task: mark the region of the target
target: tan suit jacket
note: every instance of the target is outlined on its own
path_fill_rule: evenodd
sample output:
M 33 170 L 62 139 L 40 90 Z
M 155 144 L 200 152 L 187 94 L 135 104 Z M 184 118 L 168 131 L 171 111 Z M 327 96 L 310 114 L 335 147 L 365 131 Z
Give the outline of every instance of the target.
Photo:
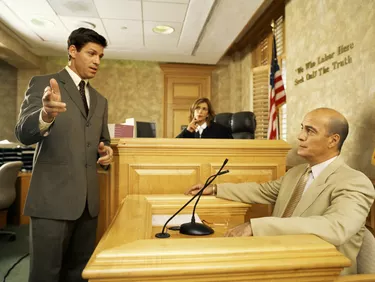
M 297 166 L 291 169 L 280 179 L 262 184 L 250 183 L 230 184 L 218 184 L 217 197 L 248 203 L 275 204 L 272 217 L 267 217 L 251 219 L 251 225 L 255 236 L 287 235 L 304 234 L 314 234 L 337 247 L 337 249 L 352 261 L 352 266 L 343 270 L 342 274 L 357 274 L 356 258 L 362 243 L 365 221 L 375 197 L 374 187 L 369 179 L 362 173 L 347 166 L 340 157 L 339 157 L 321 172 L 304 193 L 292 216 L 288 218 L 281 218 L 298 180 L 304 172 L 307 166 L 306 164 Z

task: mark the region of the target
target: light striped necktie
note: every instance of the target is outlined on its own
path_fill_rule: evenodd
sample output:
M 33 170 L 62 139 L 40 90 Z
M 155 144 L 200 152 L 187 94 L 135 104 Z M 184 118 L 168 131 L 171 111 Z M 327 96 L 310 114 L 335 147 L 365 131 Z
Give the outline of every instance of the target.
M 290 217 L 293 213 L 302 196 L 303 193 L 311 172 L 312 172 L 310 165 L 306 170 L 305 172 L 300 178 L 295 188 L 286 208 L 282 217 Z

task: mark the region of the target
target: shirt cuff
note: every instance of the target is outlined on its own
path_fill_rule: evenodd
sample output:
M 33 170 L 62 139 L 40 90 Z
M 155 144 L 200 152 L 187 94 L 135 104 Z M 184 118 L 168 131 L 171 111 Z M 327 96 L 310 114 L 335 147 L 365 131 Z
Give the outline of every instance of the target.
M 47 136 L 49 133 L 49 131 L 48 131 L 50 127 L 55 120 L 55 118 L 53 118 L 52 122 L 49 123 L 44 121 L 42 118 L 42 109 L 41 109 L 39 117 L 39 129 L 41 133 L 43 136 Z

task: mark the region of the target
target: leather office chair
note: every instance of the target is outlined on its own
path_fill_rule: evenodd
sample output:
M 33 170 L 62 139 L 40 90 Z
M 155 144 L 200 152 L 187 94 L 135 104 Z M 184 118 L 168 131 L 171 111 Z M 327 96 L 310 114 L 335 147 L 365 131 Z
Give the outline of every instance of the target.
M 247 111 L 232 113 L 220 113 L 215 116 L 214 121 L 231 129 L 233 138 L 236 139 L 255 139 L 256 122 L 256 118 L 253 112 Z
M 16 196 L 16 185 L 15 187 L 17 177 L 20 170 L 23 164 L 21 161 L 13 161 L 15 162 L 10 162 L 3 164 L 0 168 L 0 211 L 4 216 L 5 219 L 9 208 L 15 200 Z M 9 240 L 12 241 L 16 239 L 16 233 L 8 231 L 0 230 L 0 235 L 10 235 Z M 5 226 L 0 226 L 0 229 L 4 227 Z
M 357 257 L 357 270 L 358 274 L 375 274 L 375 238 L 373 234 L 366 228 L 365 231 L 362 245 Z

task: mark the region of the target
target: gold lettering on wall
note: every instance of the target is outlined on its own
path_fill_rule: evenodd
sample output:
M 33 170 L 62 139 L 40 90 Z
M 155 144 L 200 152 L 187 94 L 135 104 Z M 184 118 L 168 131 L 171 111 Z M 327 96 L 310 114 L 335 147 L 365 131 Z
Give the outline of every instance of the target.
M 341 68 L 347 65 L 352 63 L 352 59 L 351 55 L 347 52 L 354 48 L 354 42 L 346 45 L 341 45 L 337 47 L 337 51 L 333 52 L 326 53 L 320 56 L 318 56 L 316 60 L 311 60 L 300 66 L 296 70 L 298 77 L 294 79 L 294 84 L 298 85 L 308 80 L 311 80 L 319 76 L 321 76 Z

